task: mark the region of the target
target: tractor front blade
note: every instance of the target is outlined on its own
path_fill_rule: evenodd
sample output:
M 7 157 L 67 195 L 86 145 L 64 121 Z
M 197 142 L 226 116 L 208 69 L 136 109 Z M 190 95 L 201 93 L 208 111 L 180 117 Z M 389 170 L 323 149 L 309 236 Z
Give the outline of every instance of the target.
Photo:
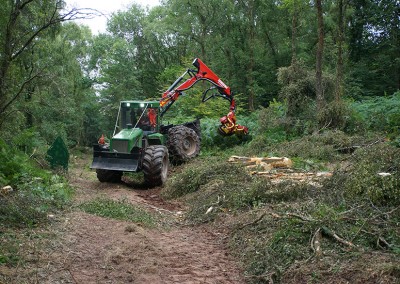
M 97 152 L 95 150 L 92 164 L 90 168 L 95 169 L 113 170 L 118 171 L 131 172 L 135 172 L 138 170 L 139 162 L 139 154 L 137 153 L 132 154 L 124 153 Z

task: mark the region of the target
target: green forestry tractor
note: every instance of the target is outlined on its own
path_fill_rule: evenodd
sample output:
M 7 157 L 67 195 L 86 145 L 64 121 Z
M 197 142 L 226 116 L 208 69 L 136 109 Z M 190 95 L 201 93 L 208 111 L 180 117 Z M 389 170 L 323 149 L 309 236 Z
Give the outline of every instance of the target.
M 200 151 L 201 132 L 199 120 L 177 125 L 164 125 L 160 122 L 162 117 L 183 92 L 202 80 L 210 82 L 212 86 L 203 93 L 202 103 L 214 97 L 222 97 L 230 102 L 230 110 L 228 114 L 220 119 L 221 124 L 218 129 L 220 135 L 229 136 L 234 134 L 241 135 L 247 135 L 249 129 L 236 123 L 235 108 L 235 101 L 229 87 L 197 57 L 192 63 L 198 70 L 187 69 L 168 89 L 159 101 L 143 101 L 129 100 L 120 102 L 119 111 L 112 138 L 107 144 L 103 135 L 97 143 L 93 145 L 93 160 L 91 168 L 96 169 L 97 177 L 100 182 L 119 182 L 124 172 L 143 172 L 145 183 L 150 186 L 156 186 L 163 185 L 167 178 L 170 159 L 176 163 L 181 163 L 196 157 Z M 179 85 L 186 75 L 191 77 Z M 217 89 L 216 93 L 208 94 L 209 91 Z

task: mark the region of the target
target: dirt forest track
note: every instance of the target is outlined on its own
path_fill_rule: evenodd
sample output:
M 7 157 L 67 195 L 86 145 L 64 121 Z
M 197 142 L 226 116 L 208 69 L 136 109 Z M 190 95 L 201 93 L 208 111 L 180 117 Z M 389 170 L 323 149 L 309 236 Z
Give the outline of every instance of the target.
M 157 188 L 149 190 L 137 189 L 138 185 L 127 182 L 118 184 L 98 182 L 94 173 L 87 170 L 88 159 L 76 159 L 76 161 L 69 173 L 72 186 L 76 188 L 73 210 L 61 216 L 55 216 L 50 227 L 53 237 L 44 245 L 28 248 L 32 261 L 21 267 L 8 271 L 8 283 L 135 283 L 244 283 L 240 270 L 227 252 L 223 236 L 207 226 L 192 227 L 184 224 L 181 217 L 184 208 L 180 205 L 164 201 L 159 194 L 161 189 Z M 159 215 L 165 225 L 149 228 L 140 224 L 101 217 L 86 213 L 79 209 L 78 204 L 99 198 L 98 197 L 125 201 Z

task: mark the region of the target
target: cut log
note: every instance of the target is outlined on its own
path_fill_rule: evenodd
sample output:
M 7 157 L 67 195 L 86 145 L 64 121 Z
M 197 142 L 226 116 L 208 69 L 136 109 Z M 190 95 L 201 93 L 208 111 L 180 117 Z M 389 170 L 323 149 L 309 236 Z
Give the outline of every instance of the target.
M 251 157 L 235 156 L 231 156 L 228 161 L 228 162 L 233 163 L 242 163 L 248 166 L 253 166 L 251 165 L 259 166 L 267 168 L 290 168 L 294 165 L 293 164 L 292 160 L 286 157 Z

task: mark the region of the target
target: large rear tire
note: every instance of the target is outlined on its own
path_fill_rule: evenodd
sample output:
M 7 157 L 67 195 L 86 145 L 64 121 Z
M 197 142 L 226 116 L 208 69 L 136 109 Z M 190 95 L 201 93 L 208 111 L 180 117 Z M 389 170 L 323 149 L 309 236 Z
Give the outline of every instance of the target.
M 121 178 L 123 174 L 124 173 L 120 171 L 108 170 L 100 169 L 96 169 L 97 177 L 100 182 L 111 182 L 116 183 L 121 181 Z
M 150 186 L 158 186 L 162 185 L 166 182 L 167 178 L 169 163 L 169 157 L 168 150 L 165 146 L 157 145 L 152 146 L 148 146 L 145 152 L 142 165 L 142 171 L 143 169 L 145 183 Z
M 196 132 L 192 129 L 182 125 L 171 128 L 168 132 L 168 140 L 167 144 L 168 150 L 171 156 L 173 161 L 179 163 L 187 161 L 199 155 L 200 149 L 200 139 Z

